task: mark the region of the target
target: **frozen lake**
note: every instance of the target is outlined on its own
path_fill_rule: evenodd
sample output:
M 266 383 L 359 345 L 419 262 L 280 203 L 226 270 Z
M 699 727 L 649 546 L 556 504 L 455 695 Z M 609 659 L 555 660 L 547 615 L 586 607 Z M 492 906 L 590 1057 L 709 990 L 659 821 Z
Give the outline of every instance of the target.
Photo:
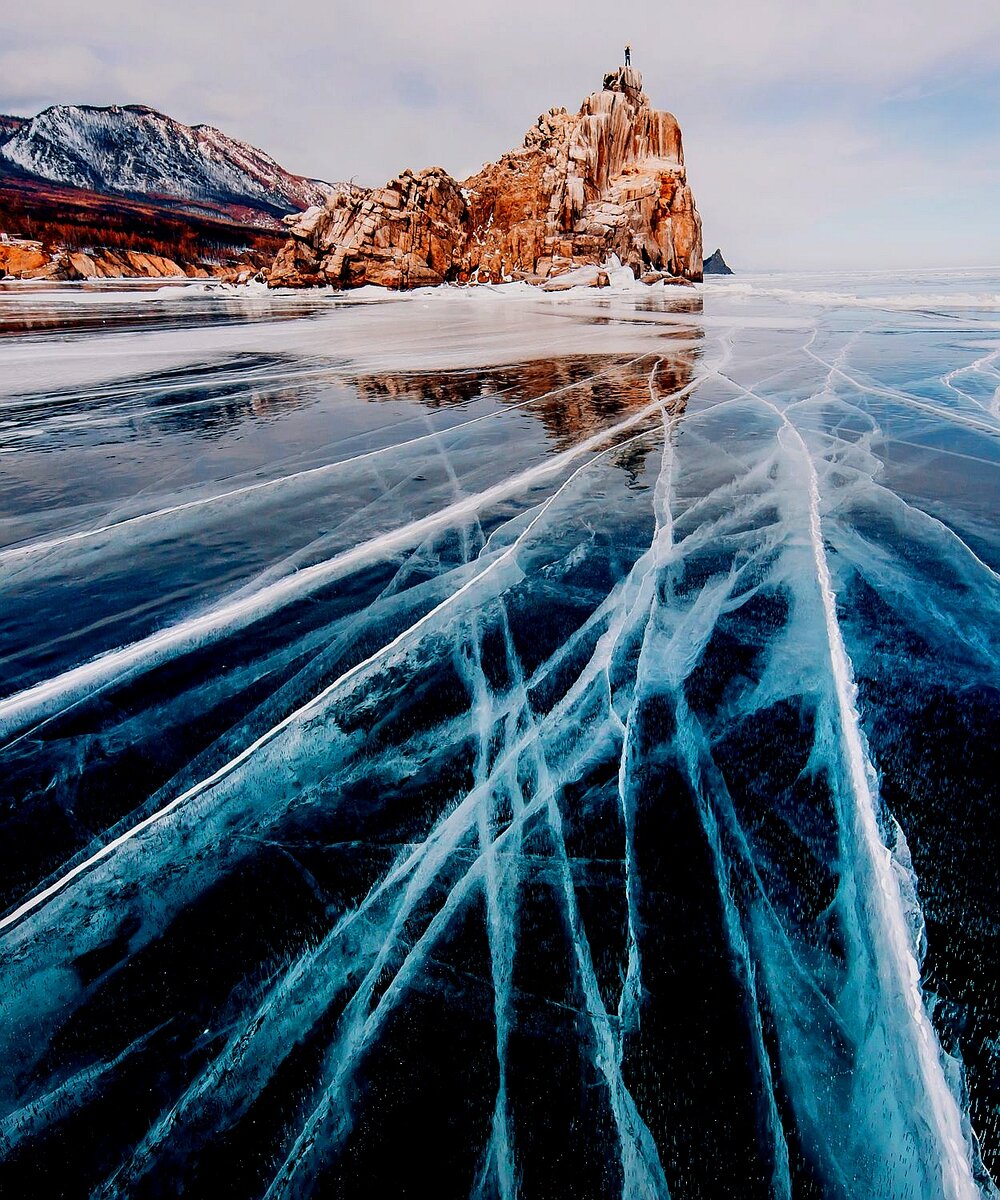
M 945 1200 L 993 1196 L 1000 1163 L 1000 830 L 995 752 L 1000 714 L 1000 271 L 713 278 L 697 289 L 627 288 L 544 294 L 524 286 L 342 295 L 233 289 L 0 285 L 0 1194 L 29 1197 L 381 1197 Z

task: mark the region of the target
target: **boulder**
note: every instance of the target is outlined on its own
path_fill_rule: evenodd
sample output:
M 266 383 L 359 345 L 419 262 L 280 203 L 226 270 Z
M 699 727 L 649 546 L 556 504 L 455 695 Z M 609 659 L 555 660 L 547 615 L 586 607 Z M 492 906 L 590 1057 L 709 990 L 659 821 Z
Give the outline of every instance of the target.
M 184 276 L 184 270 L 178 263 L 171 259 L 159 255 L 134 251 L 126 251 L 125 257 L 132 268 L 131 274 L 142 277 L 161 278 Z
M 95 278 L 98 274 L 97 265 L 94 258 L 90 255 L 81 251 L 68 253 L 68 262 L 74 277 L 81 279 Z

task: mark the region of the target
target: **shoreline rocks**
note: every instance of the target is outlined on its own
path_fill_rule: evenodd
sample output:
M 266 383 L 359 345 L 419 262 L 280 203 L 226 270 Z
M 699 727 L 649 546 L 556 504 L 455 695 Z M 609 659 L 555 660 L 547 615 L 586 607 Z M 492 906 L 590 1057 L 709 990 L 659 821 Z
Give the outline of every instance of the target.
M 84 250 L 65 247 L 46 247 L 41 241 L 24 239 L 8 239 L 0 242 L 0 279 L 47 281 L 53 282 L 127 278 L 188 278 L 217 279 L 223 282 L 242 283 L 259 273 L 259 269 L 248 263 L 234 264 L 220 264 L 204 262 L 181 262 L 163 255 L 127 249 L 95 248 Z

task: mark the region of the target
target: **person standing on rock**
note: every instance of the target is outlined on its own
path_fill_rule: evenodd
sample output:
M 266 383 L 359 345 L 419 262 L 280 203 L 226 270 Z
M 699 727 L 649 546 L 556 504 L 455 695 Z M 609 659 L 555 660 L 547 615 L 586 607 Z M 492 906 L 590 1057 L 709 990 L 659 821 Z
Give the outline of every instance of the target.
M 625 44 L 624 57 L 625 66 L 629 67 L 631 63 L 631 48 L 630 44 Z

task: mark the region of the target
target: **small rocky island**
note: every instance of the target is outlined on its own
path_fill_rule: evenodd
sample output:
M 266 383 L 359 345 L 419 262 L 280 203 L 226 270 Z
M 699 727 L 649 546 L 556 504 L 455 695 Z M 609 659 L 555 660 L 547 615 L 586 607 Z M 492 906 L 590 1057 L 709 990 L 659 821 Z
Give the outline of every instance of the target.
M 725 260 L 720 249 L 717 248 L 715 252 L 705 259 L 703 265 L 703 274 L 730 275 L 734 273 Z
M 268 274 L 271 287 L 329 285 L 344 288 L 373 284 L 400 289 L 451 282 L 471 283 L 519 280 L 541 283 L 577 268 L 605 263 L 614 254 L 641 279 L 699 280 L 702 276 L 701 222 L 685 173 L 680 126 L 672 114 L 651 108 L 639 72 L 627 65 L 604 76 L 603 88 L 587 97 L 577 113 L 554 107 L 537 119 L 520 146 L 461 183 L 437 166 L 416 173 L 407 170 L 381 188 L 343 187 L 324 204 L 284 219 L 291 233 Z

